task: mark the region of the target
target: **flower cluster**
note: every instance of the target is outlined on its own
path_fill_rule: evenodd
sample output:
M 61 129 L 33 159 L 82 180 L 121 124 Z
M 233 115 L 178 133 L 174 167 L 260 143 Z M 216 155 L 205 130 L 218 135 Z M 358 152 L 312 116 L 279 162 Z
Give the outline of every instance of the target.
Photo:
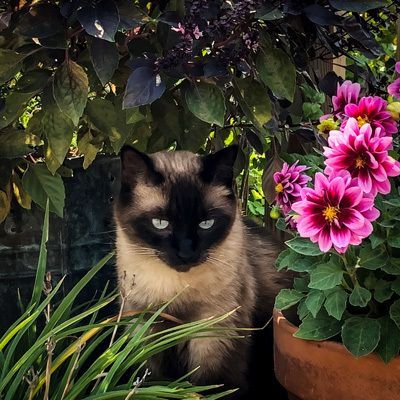
M 293 203 L 301 199 L 301 190 L 312 179 L 304 173 L 308 168 L 300 165 L 296 162 L 290 166 L 286 163 L 284 163 L 282 170 L 274 174 L 274 178 L 276 195 L 276 203 L 281 207 L 283 212 L 287 214 L 291 211 Z
M 333 248 L 339 253 L 344 253 L 350 245 L 358 245 L 372 233 L 372 222 L 378 218 L 380 212 L 374 207 L 375 195 L 380 194 L 388 194 L 391 190 L 390 177 L 400 176 L 400 163 L 391 157 L 389 152 L 393 147 L 393 134 L 398 131 L 397 121 L 400 113 L 400 103 L 396 101 L 389 103 L 380 97 L 359 97 L 361 89 L 359 85 L 346 80 L 342 85 L 338 85 L 337 95 L 333 97 L 333 114 L 324 116 L 318 127 L 320 131 L 328 134 L 328 146 L 324 147 L 325 165 L 324 173 L 316 173 L 313 188 L 307 186 L 310 179 L 303 172 L 308 168 L 297 163 L 290 166 L 285 163 L 282 170 L 274 175 L 276 187 L 276 202 L 286 217 L 296 212 L 296 229 L 300 235 L 318 244 L 321 251 L 326 252 Z M 389 94 L 400 99 L 400 77 L 388 87 Z M 396 72 L 400 73 L 400 63 L 396 63 Z

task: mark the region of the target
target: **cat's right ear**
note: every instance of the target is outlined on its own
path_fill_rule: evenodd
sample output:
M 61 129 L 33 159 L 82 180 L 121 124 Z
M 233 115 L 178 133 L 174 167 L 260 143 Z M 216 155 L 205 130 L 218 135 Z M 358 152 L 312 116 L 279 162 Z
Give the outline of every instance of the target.
M 120 153 L 121 161 L 121 184 L 131 187 L 138 183 L 139 181 L 150 182 L 153 184 L 158 184 L 162 182 L 163 178 L 161 174 L 155 170 L 154 162 L 148 155 L 137 150 L 129 146 L 123 146 Z

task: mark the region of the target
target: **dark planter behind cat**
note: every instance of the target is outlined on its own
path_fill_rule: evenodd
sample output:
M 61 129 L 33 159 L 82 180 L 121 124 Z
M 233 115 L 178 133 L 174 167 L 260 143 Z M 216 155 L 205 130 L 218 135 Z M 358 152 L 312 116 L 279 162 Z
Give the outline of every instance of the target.
M 109 157 L 99 157 L 88 170 L 83 171 L 81 159 L 72 159 L 67 162 L 68 166 L 74 170 L 74 177 L 64 179 L 66 194 L 66 200 L 63 220 L 51 213 L 50 224 L 50 235 L 48 245 L 48 265 L 54 281 L 58 281 L 62 276 L 67 275 L 65 290 L 72 286 L 85 272 L 113 248 L 114 238 L 111 214 L 113 196 L 119 180 L 119 160 Z M 18 306 L 18 289 L 21 294 L 22 304 L 26 305 L 30 299 L 38 257 L 43 219 L 43 211 L 34 205 L 32 210 L 25 210 L 18 206 L 14 207 L 11 213 L 0 226 L 0 332 L 12 322 L 20 313 Z M 109 268 L 94 278 L 84 296 L 88 301 L 96 290 L 101 292 L 107 280 L 115 278 L 113 268 Z

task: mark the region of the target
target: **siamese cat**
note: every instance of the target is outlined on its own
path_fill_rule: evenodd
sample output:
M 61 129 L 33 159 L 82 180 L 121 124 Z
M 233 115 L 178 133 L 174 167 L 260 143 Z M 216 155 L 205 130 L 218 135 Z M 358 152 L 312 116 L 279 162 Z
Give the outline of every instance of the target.
M 147 155 L 129 147 L 123 147 L 121 154 L 121 189 L 115 208 L 117 263 L 119 286 L 125 298 L 124 311 L 145 309 L 150 305 L 155 308 L 170 300 L 178 293 L 182 292 L 166 311 L 173 316 L 187 322 L 224 314 L 237 308 L 233 314 L 221 324 L 227 327 L 248 328 L 263 325 L 271 316 L 275 296 L 281 287 L 289 285 L 284 277 L 274 269 L 274 263 L 281 246 L 269 237 L 263 229 L 243 218 L 237 204 L 233 187 L 233 168 L 238 149 L 235 145 L 209 155 L 201 156 L 185 151 L 163 152 Z M 154 358 L 150 367 L 153 378 L 178 378 L 200 366 L 191 376 L 190 380 L 196 384 L 224 383 L 226 388 L 240 388 L 240 397 L 246 393 L 249 380 L 249 364 L 252 339 L 247 331 L 245 339 L 202 338 L 191 340 Z

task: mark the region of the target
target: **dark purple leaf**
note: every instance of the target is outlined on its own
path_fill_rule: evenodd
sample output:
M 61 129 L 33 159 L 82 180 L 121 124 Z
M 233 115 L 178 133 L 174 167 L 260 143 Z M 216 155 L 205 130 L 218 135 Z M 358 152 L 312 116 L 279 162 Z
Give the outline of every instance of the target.
M 131 108 L 152 103 L 153 102 L 162 96 L 166 88 L 165 83 L 161 79 L 160 75 L 151 68 L 145 66 L 136 69 L 133 71 L 128 80 L 123 101 L 123 109 Z
M 115 71 L 118 66 L 119 60 L 119 54 L 115 43 L 100 39 L 93 38 L 90 48 L 90 54 L 93 66 L 103 86 L 110 81 Z
M 346 20 L 344 24 L 344 27 L 350 36 L 360 44 L 361 48 L 364 48 L 368 53 L 372 53 L 372 55 L 379 56 L 383 54 L 384 52 L 382 48 L 379 44 L 375 39 L 372 33 L 365 30 L 357 20 L 353 17 Z
M 294 131 L 294 134 L 301 138 L 304 142 L 312 142 L 315 140 L 315 136 L 314 129 L 312 128 L 305 127 L 301 127 Z
M 179 22 L 181 21 L 181 19 L 178 13 L 174 11 L 169 11 L 162 14 L 158 17 L 158 21 L 161 22 L 162 22 L 173 27 L 177 27 Z
M 246 129 L 246 138 L 251 145 L 259 154 L 263 154 L 264 153 L 264 149 L 262 140 L 260 138 L 254 131 L 250 129 Z
M 61 14 L 58 6 L 50 4 L 39 4 L 30 8 L 28 12 L 22 15 L 18 23 L 16 30 L 21 35 L 34 38 L 44 38 L 55 35 L 57 33 L 63 30 L 64 26 L 64 20 Z
M 388 3 L 386 1 L 378 0 L 329 0 L 330 4 L 336 9 L 361 13 L 372 9 L 382 7 Z
M 340 18 L 327 8 L 317 4 L 313 4 L 304 8 L 304 13 L 308 19 L 316 24 L 324 26 L 336 25 L 340 23 Z
M 78 9 L 77 16 L 79 22 L 88 34 L 95 37 L 113 42 L 115 34 L 118 28 L 120 20 L 118 10 L 113 0 L 103 0 L 99 2 L 95 2 Z
M 327 95 L 331 97 L 336 94 L 337 89 L 337 85 L 341 80 L 341 79 L 335 72 L 331 71 L 330 70 L 320 82 L 319 85 L 319 89 Z
M 203 68 L 205 77 L 210 77 L 223 76 L 227 74 L 227 66 L 223 64 L 217 60 L 211 60 L 205 64 Z
M 150 69 L 154 69 L 154 66 L 155 58 L 153 57 L 149 58 L 139 58 L 128 60 L 125 65 L 134 70 L 141 67 L 147 67 Z
M 120 20 L 120 24 L 119 28 L 122 29 L 129 30 L 134 28 L 140 25 L 146 16 L 145 12 L 137 5 L 135 5 L 133 1 L 129 0 L 118 1 L 118 5 Z

